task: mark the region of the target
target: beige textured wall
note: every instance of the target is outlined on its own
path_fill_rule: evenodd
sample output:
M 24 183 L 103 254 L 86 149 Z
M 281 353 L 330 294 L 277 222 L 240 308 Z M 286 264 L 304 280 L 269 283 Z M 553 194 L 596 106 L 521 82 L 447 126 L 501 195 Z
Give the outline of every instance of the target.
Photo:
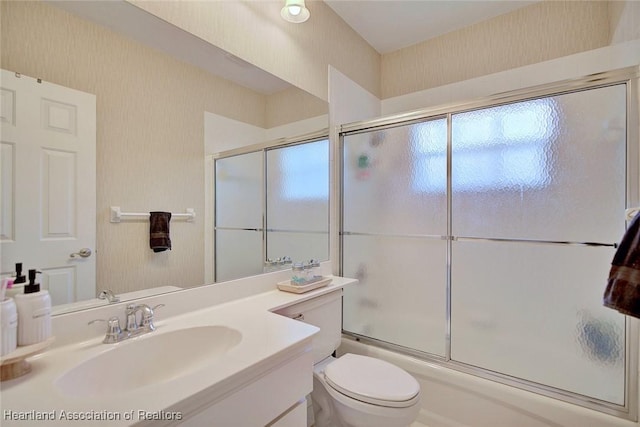
M 295 87 L 290 87 L 292 88 L 267 96 L 265 116 L 266 127 L 271 128 L 307 118 L 311 118 L 328 114 L 328 103 L 323 100 Z
M 382 56 L 381 74 L 382 78 L 381 91 L 383 99 L 406 94 L 476 77 L 510 69 L 609 45 L 609 24 L 608 1 L 544 1 L 468 27 Z
M 609 1 L 609 14 L 610 36 L 609 40 L 610 44 L 615 44 L 633 40 L 640 39 L 640 1 L 636 0 L 630 0 L 626 1 Z
M 192 286 L 202 284 L 204 279 L 203 251 L 204 243 L 204 110 L 259 126 L 264 126 L 266 101 L 264 96 L 209 74 L 51 6 L 35 2 L 1 2 L 1 67 L 97 95 L 97 286 L 110 288 L 118 293 L 137 289 L 166 285 Z M 198 216 L 195 223 L 172 222 L 171 233 L 174 250 L 155 255 L 148 247 L 148 222 L 127 222 L 112 225 L 109 221 L 110 205 L 120 206 L 124 211 L 145 212 L 152 210 L 182 211 L 189 206 L 195 209 Z
M 328 90 L 328 66 L 332 65 L 374 95 L 380 96 L 380 55 L 321 0 L 307 0 L 306 4 L 311 13 L 310 19 L 302 25 L 293 24 L 283 21 L 279 14 L 283 4 L 282 0 L 240 1 L 152 1 L 128 0 L 133 4 L 241 58 L 322 99 L 327 100 Z

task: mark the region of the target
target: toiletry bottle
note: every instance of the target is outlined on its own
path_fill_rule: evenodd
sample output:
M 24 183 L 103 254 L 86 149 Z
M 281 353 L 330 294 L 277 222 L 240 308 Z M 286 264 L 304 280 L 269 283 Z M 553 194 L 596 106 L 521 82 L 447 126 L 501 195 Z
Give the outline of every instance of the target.
M 11 298 L 7 298 L 0 301 L 0 356 L 4 356 L 16 350 L 17 344 L 17 327 L 18 319 L 16 306 L 14 300 Z
M 15 263 L 15 276 L 11 277 L 13 284 L 7 288 L 5 292 L 5 297 L 16 297 L 14 296 L 23 292 L 23 288 L 27 281 L 26 278 L 22 273 L 23 265 L 22 263 Z
M 22 274 L 22 270 L 23 266 L 22 263 L 16 263 L 15 265 L 16 275 L 13 281 L 14 285 L 17 285 L 26 283 L 26 277 Z
M 305 280 L 306 284 L 307 283 L 311 282 L 313 278 L 312 273 L 312 267 L 310 263 L 304 263 L 303 265 L 303 269 L 304 273 L 303 273 Z
M 304 267 L 302 263 L 296 263 L 292 265 L 291 281 L 291 285 L 297 286 L 304 285 L 306 282 Z
M 320 280 L 322 277 L 320 273 L 320 262 L 317 260 L 312 259 L 312 260 L 308 261 L 311 266 L 311 275 L 313 280 Z
M 24 286 L 24 293 L 15 296 L 15 301 L 18 313 L 18 335 L 17 342 L 18 346 L 30 345 L 38 343 L 47 339 L 51 336 L 51 299 L 49 293 L 45 290 L 40 291 L 40 284 L 35 282 L 36 278 L 36 270 L 29 270 L 29 283 Z

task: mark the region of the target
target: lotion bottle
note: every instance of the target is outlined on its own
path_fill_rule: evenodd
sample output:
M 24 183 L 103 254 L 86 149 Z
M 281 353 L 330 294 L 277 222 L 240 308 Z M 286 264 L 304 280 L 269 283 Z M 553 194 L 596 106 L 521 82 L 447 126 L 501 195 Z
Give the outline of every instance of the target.
M 17 314 L 15 302 L 12 298 L 6 298 L 0 302 L 0 356 L 4 356 L 16 350 L 17 342 Z
M 40 290 L 40 283 L 35 283 L 36 277 L 36 269 L 30 269 L 28 275 L 29 279 L 29 283 L 24 286 L 24 293 L 16 295 L 14 298 L 18 313 L 18 333 L 17 342 L 18 346 L 32 345 L 47 340 L 51 335 L 51 299 L 47 290 Z

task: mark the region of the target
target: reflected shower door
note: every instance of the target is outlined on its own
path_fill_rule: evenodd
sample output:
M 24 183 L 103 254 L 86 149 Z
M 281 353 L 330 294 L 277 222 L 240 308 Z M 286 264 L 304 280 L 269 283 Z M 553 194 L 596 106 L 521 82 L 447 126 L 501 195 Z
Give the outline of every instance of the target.
M 446 353 L 446 260 L 447 208 L 446 175 L 447 131 L 446 118 L 344 136 L 343 141 L 343 208 L 342 257 L 343 275 L 360 279 L 357 285 L 345 288 L 343 330 L 444 357 Z
M 263 272 L 263 202 L 263 155 L 260 151 L 215 160 L 215 281 L 224 281 L 259 274 Z
M 614 250 L 613 245 L 623 235 L 626 188 L 626 85 L 615 85 L 452 115 L 452 234 L 451 307 L 451 358 L 455 361 L 620 405 L 625 403 L 625 317 L 602 306 L 602 296 Z
M 308 261 L 312 259 L 325 261 L 329 256 L 329 141 L 324 139 L 317 141 L 267 150 L 267 193 L 266 203 L 267 217 L 266 222 L 267 258 L 273 260 L 287 256 L 295 262 Z

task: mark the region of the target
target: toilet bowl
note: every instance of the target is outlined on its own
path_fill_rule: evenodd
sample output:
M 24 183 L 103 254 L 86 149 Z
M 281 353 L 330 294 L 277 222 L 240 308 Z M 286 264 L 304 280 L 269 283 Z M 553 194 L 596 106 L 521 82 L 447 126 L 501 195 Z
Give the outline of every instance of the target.
M 418 382 L 405 371 L 387 362 L 370 357 L 351 354 L 346 354 L 337 359 L 330 356 L 314 366 L 313 390 L 311 396 L 316 427 L 405 427 L 410 425 L 416 418 L 420 408 L 420 388 Z
M 337 358 L 331 356 L 341 343 L 342 290 L 339 289 L 278 310 L 277 313 L 317 326 L 321 329 L 313 338 L 313 352 L 314 368 L 313 389 L 311 396 L 315 427 L 408 427 L 415 419 L 420 409 L 420 386 L 416 379 L 400 368 L 385 361 L 366 356 L 347 354 Z

